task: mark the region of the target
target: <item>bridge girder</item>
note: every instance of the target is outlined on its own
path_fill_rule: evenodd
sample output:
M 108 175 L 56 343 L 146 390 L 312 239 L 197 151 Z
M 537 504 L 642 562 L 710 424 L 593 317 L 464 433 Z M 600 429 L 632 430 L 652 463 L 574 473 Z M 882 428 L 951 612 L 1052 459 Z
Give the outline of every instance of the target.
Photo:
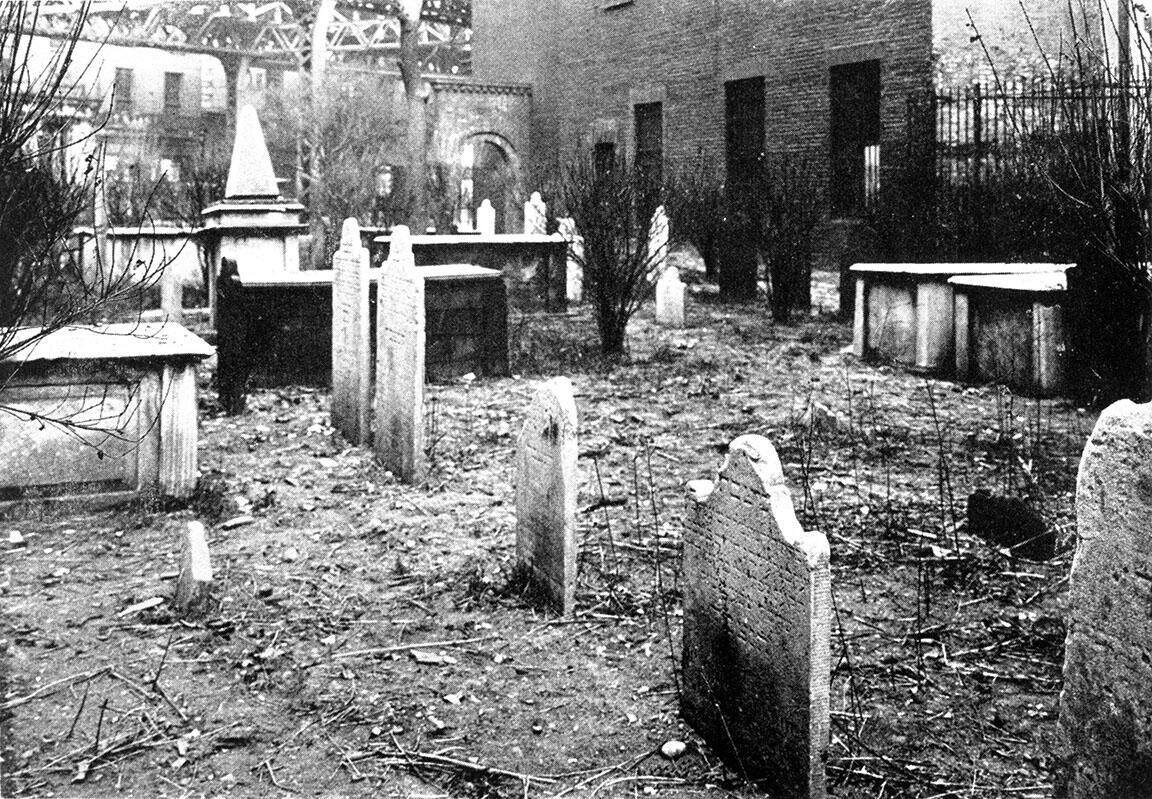
M 194 0 L 96 0 L 87 4 L 77 0 L 40 0 L 35 9 L 37 32 L 52 36 L 66 36 L 71 29 L 77 13 L 87 6 L 87 15 L 81 38 L 113 44 L 158 46 L 174 50 L 206 53 L 223 57 L 248 56 L 254 60 L 305 64 L 310 46 L 313 3 L 308 0 L 271 0 L 267 2 L 206 2 Z M 397 1 L 341 0 L 326 33 L 330 57 L 337 62 L 375 62 L 399 55 L 399 23 L 396 15 Z M 424 0 L 419 35 L 422 65 L 425 72 L 467 74 L 470 70 L 471 17 L 470 0 Z

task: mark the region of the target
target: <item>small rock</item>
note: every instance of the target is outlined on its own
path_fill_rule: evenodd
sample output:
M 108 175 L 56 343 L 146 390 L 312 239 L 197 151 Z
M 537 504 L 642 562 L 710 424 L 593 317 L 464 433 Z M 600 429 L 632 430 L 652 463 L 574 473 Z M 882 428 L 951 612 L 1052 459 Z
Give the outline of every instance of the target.
M 660 748 L 660 754 L 668 760 L 674 761 L 681 757 L 686 751 L 687 745 L 679 740 L 673 739 L 665 742 Z
M 289 547 L 283 552 L 282 557 L 283 561 L 288 562 L 293 562 L 299 559 L 300 555 L 299 551 L 294 547 Z
M 11 530 L 8 535 L 8 543 L 15 546 L 23 545 L 25 541 L 24 536 L 17 530 Z
M 220 529 L 227 530 L 254 523 L 255 521 L 254 517 L 247 515 L 241 515 L 228 520 L 224 522 L 220 525 Z

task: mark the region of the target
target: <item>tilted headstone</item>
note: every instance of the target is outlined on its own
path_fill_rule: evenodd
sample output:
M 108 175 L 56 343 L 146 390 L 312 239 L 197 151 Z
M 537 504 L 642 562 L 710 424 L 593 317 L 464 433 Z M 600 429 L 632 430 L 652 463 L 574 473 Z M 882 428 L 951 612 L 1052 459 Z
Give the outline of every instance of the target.
M 331 413 L 333 426 L 350 443 L 362 446 L 370 445 L 371 408 L 369 318 L 369 252 L 362 246 L 357 219 L 349 218 L 344 221 L 339 249 L 333 257 L 332 320 L 332 386 Z
M 543 384 L 533 398 L 518 443 L 516 498 L 517 533 L 517 560 L 528 570 L 537 593 L 552 607 L 565 615 L 571 615 L 574 608 L 576 569 L 575 519 L 577 486 L 577 416 L 571 383 L 567 378 L 556 377 Z
M 382 267 L 377 288 L 377 348 L 375 414 L 375 456 L 380 463 L 404 482 L 419 482 L 425 473 L 423 390 L 425 369 L 425 312 L 424 283 L 415 266 L 409 229 L 398 225 L 391 233 L 389 257 Z
M 476 227 L 479 234 L 486 235 L 495 235 L 495 210 L 489 199 L 484 199 L 478 208 L 476 214 Z
M 178 613 L 183 616 L 193 617 L 204 614 L 210 598 L 213 575 L 204 525 L 197 521 L 191 521 L 185 526 L 180 568 L 173 602 Z
M 1077 546 L 1069 578 L 1068 614 L 1060 714 L 1064 770 L 1056 795 L 1070 798 L 1148 796 L 1152 779 L 1152 561 L 1152 404 L 1136 404 L 1124 399 L 1103 411 L 1083 452 L 1077 479 L 1076 500 Z
M 524 207 L 524 233 L 543 235 L 547 233 L 547 208 L 539 192 L 533 192 Z
M 680 280 L 678 267 L 668 265 L 656 283 L 656 320 L 658 324 L 671 327 L 683 327 L 685 323 L 685 286 Z
M 583 279 L 584 241 L 576 227 L 575 220 L 570 217 L 563 217 L 558 219 L 558 231 L 567 243 L 566 295 L 569 303 L 581 303 L 583 298 Z
M 650 281 L 656 281 L 667 267 L 669 246 L 669 221 L 663 205 L 656 207 L 650 222 L 648 246 L 648 275 Z
M 825 797 L 824 761 L 829 748 L 829 708 L 831 601 L 828 542 L 823 534 L 803 530 L 797 521 L 776 451 L 764 437 L 749 434 L 733 440 L 716 482 L 695 481 L 689 485 L 694 498 L 683 541 L 684 630 L 683 635 L 683 716 L 728 763 L 776 797 Z

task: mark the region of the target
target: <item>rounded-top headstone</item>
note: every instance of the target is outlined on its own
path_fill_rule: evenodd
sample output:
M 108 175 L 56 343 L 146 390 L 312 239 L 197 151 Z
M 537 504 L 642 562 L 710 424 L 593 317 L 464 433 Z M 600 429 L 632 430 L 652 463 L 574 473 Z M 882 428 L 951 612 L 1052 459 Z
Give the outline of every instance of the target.
M 361 246 L 360 229 L 356 217 L 348 217 L 343 221 L 340 244 L 341 249 L 347 251 L 353 251 Z
M 390 239 L 389 254 L 389 260 L 394 261 L 402 259 L 409 260 L 413 259 L 412 240 L 410 230 L 408 226 L 402 225 L 397 225 L 392 230 Z
M 280 199 L 280 194 L 262 128 L 255 108 L 251 105 L 245 105 L 238 114 L 236 132 L 225 192 L 225 199 Z

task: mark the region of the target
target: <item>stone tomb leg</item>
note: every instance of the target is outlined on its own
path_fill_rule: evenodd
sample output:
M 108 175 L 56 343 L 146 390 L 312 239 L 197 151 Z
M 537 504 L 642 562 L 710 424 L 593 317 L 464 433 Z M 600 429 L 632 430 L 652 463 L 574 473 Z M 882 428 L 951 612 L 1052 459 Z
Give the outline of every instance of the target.
M 1152 637 L 1152 527 L 1152 404 L 1138 405 L 1123 399 L 1103 411 L 1085 448 L 1079 468 L 1076 493 L 1077 546 L 1070 573 L 1067 630 L 1059 722 L 1062 739 L 1064 767 L 1055 795 L 1078 799 L 1149 796 L 1152 788 L 1152 666 L 1148 655 Z
M 732 768 L 757 781 L 774 797 L 825 797 L 825 761 L 829 744 L 829 707 L 831 604 L 828 543 L 823 534 L 803 530 L 798 524 L 776 451 L 764 437 L 749 435 L 734 439 L 716 482 L 696 481 L 689 485 L 694 501 L 684 535 L 683 715 Z
M 371 372 L 369 330 L 369 252 L 361 244 L 359 228 L 356 218 L 347 218 L 343 225 L 340 247 L 333 258 L 332 315 L 332 388 L 331 411 L 333 427 L 351 444 L 364 446 L 370 443 L 370 378 Z
M 375 407 L 375 458 L 402 481 L 412 483 L 421 481 L 425 474 L 423 386 L 425 367 L 425 310 L 424 281 L 415 268 L 408 227 L 398 226 L 393 232 L 390 256 L 381 269 L 377 293 L 377 373 Z
M 543 384 L 533 398 L 518 442 L 516 498 L 517 534 L 517 561 L 528 571 L 536 593 L 551 607 L 567 616 L 573 614 L 576 576 L 575 522 L 577 485 L 577 416 L 571 383 L 567 378 L 557 377 Z

